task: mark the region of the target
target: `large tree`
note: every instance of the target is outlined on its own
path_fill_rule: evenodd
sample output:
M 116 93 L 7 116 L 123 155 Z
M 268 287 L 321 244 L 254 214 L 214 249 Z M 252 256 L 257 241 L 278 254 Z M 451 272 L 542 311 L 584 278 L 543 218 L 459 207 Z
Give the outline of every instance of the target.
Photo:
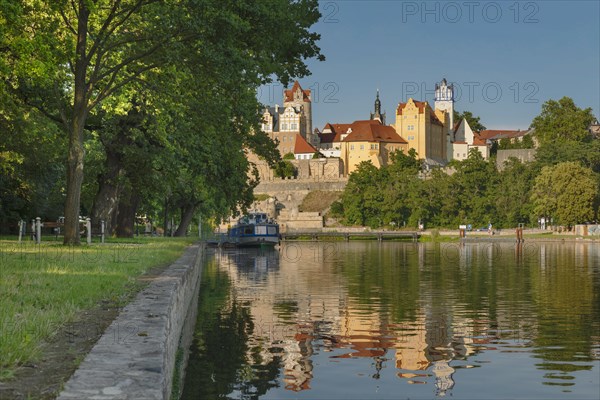
M 122 104 L 129 102 L 127 87 L 147 80 L 151 72 L 160 72 L 191 60 L 202 65 L 218 60 L 216 72 L 225 71 L 229 83 L 236 73 L 244 90 L 269 81 L 274 73 L 286 83 L 290 76 L 303 76 L 309 72 L 303 60 L 320 55 L 316 42 L 320 36 L 308 30 L 320 17 L 316 0 L 301 1 L 281 0 L 256 4 L 249 0 L 230 1 L 142 0 L 22 0 L 0 3 L 0 20 L 7 21 L 3 29 L 1 70 L 6 88 L 30 107 L 37 109 L 64 129 L 68 137 L 65 212 L 65 244 L 79 244 L 78 220 L 84 171 L 84 141 L 86 128 L 92 130 L 101 123 L 108 101 L 116 96 L 124 96 Z M 227 114 L 223 117 L 243 122 L 249 111 L 247 107 L 242 113 Z M 128 113 L 116 107 L 107 112 Z M 248 122 L 242 128 L 248 131 Z M 200 74 L 195 79 L 205 79 Z
M 585 141 L 589 140 L 589 134 L 588 127 L 595 119 L 591 108 L 582 109 L 576 106 L 572 98 L 564 97 L 559 100 L 548 100 L 542 106 L 541 114 L 534 118 L 531 124 L 531 128 L 535 129 L 534 134 L 542 145 L 547 144 L 556 145 L 568 141 Z
M 592 220 L 597 216 L 597 205 L 599 192 L 597 175 L 591 170 L 575 162 L 564 162 L 556 165 L 544 167 L 536 178 L 531 197 L 533 203 L 535 215 L 539 217 L 552 217 L 557 223 L 570 226 Z

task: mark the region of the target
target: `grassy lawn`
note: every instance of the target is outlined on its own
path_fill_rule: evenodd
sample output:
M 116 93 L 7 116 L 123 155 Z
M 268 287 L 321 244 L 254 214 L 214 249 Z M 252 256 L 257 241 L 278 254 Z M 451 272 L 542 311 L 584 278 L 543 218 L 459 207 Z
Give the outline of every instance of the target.
M 113 240 L 105 244 L 84 245 L 77 247 L 67 247 L 55 242 L 47 241 L 38 246 L 29 241 L 20 244 L 15 241 L 0 240 L 0 380 L 10 378 L 17 366 L 33 361 L 40 356 L 40 345 L 52 338 L 60 326 L 73 321 L 79 311 L 92 308 L 102 300 L 113 304 L 126 303 L 130 296 L 142 287 L 135 278 L 154 267 L 168 265 L 181 255 L 185 247 L 193 242 L 195 238 L 147 238 L 141 237 L 127 240 Z

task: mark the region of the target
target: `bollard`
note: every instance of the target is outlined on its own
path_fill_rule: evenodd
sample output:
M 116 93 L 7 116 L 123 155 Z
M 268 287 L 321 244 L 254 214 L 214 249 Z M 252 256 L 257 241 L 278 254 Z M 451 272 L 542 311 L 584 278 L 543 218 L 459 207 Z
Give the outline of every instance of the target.
M 92 240 L 91 239 L 91 222 L 90 218 L 86 218 L 86 223 L 87 239 L 87 243 L 88 245 L 91 244 Z
M 41 226 L 42 226 L 40 217 L 37 217 L 36 220 L 36 227 L 35 225 L 36 231 L 36 244 L 40 244 L 41 242 Z
M 105 242 L 105 221 L 103 220 L 101 220 L 100 229 L 101 227 L 101 243 L 104 244 Z
M 19 228 L 18 238 L 18 242 L 20 243 L 22 242 L 22 238 L 24 230 L 25 221 L 23 220 L 19 220 L 18 226 Z

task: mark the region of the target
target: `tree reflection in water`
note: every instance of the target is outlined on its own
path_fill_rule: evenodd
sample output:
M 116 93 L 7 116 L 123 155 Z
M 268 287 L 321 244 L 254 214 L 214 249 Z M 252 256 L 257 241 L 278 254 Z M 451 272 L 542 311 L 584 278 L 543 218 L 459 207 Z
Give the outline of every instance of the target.
M 226 272 L 218 269 L 217 263 L 213 261 L 204 267 L 199 296 L 197 326 L 187 371 L 187 376 L 182 399 L 195 399 L 224 398 L 233 393 L 237 393 L 236 398 L 257 399 L 271 388 L 277 386 L 281 360 L 276 354 L 269 360 L 264 359 L 261 345 L 251 340 L 255 327 L 247 304 L 240 304 L 232 295 L 231 282 Z

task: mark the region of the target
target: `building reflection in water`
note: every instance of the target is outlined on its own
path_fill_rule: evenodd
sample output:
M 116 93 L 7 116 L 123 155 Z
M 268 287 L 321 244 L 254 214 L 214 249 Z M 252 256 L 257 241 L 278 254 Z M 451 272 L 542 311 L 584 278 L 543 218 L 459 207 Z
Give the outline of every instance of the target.
M 523 317 L 516 322 L 510 315 L 488 315 L 486 307 L 481 307 L 474 318 L 455 308 L 456 304 L 435 304 L 436 288 L 421 284 L 420 293 L 429 301 L 419 302 L 416 315 L 405 321 L 397 322 L 373 295 L 372 302 L 367 305 L 358 298 L 349 294 L 348 283 L 339 273 L 335 261 L 303 259 L 302 264 L 285 259 L 277 250 L 268 252 L 220 252 L 220 266 L 227 269 L 240 298 L 252 300 L 250 310 L 255 326 L 253 339 L 260 349 L 265 364 L 275 357 L 280 357 L 285 389 L 297 392 L 311 389 L 314 370 L 314 358 L 316 354 L 331 353 L 329 359 L 333 362 L 345 359 L 371 358 L 372 370 L 368 373 L 375 379 L 379 379 L 382 369 L 392 364 L 397 371 L 394 375 L 410 384 L 434 384 L 437 397 L 450 396 L 455 385 L 453 361 L 463 361 L 484 350 L 496 350 L 495 344 L 501 339 L 521 339 L 521 327 L 527 325 L 530 329 L 536 322 Z M 474 259 L 486 260 L 483 265 L 492 268 L 495 259 L 501 256 L 499 248 L 457 245 L 456 252 L 452 254 L 460 271 L 467 274 Z M 536 255 L 521 246 L 515 248 L 514 255 L 519 261 L 535 255 L 542 275 L 546 267 L 546 248 L 538 245 Z M 414 253 L 420 271 L 428 266 L 427 253 L 420 245 Z M 588 263 L 599 260 L 597 252 L 590 256 L 585 249 L 576 248 L 577 258 Z M 477 366 L 467 364 L 459 368 L 471 368 Z M 441 251 L 441 255 L 452 253 Z M 508 251 L 507 257 L 514 258 Z

